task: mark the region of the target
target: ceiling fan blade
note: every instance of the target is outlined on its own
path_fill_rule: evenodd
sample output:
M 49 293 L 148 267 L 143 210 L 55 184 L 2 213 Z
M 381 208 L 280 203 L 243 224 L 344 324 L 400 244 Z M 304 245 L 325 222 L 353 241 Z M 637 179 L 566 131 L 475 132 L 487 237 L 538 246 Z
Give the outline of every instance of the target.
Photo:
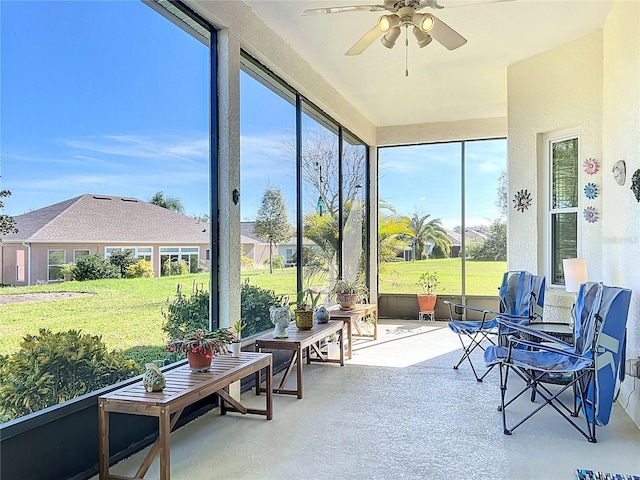
M 445 5 L 438 5 L 438 0 L 427 0 L 428 6 L 432 6 L 431 3 L 435 3 L 438 7 L 431 7 L 434 8 L 445 8 L 447 9 L 459 7 L 465 7 L 485 4 L 506 2 L 517 1 L 515 0 L 441 0 Z
M 359 55 L 375 41 L 382 33 L 377 24 L 355 43 L 346 53 L 344 54 L 348 56 Z
M 449 50 L 453 50 L 460 47 L 468 41 L 457 32 L 435 16 L 432 15 L 434 22 L 433 28 L 427 33 Z
M 386 10 L 384 5 L 356 5 L 352 6 L 342 6 L 322 8 L 308 9 L 304 10 L 301 14 L 303 16 L 318 14 L 324 14 L 339 13 L 351 11 L 381 11 Z

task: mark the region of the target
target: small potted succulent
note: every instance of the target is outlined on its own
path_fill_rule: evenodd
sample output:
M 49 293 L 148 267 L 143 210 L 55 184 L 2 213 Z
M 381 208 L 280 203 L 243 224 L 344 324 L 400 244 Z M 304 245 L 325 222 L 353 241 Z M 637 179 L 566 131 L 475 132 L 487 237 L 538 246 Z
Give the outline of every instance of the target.
M 180 338 L 176 338 L 169 342 L 166 347 L 169 352 L 185 352 L 192 371 L 208 371 L 214 356 L 226 354 L 229 346 L 235 338 L 232 332 L 226 328 L 219 328 L 213 331 L 198 329 L 187 333 Z
M 341 310 L 353 310 L 358 300 L 366 297 L 369 293 L 366 285 L 358 278 L 353 280 L 343 279 L 338 279 L 330 290 L 330 294 L 336 296 L 337 301 L 340 305 Z
M 247 327 L 247 323 L 240 319 L 233 324 L 231 328 L 233 332 L 233 339 L 230 345 L 231 352 L 233 357 L 238 357 L 240 353 L 241 347 L 241 339 L 242 331 Z

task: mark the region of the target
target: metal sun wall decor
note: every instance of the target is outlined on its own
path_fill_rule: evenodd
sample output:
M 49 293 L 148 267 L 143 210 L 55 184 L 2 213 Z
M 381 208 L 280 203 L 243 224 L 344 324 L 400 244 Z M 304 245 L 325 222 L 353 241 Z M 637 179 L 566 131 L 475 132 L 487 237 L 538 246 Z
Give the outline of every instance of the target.
M 632 177 L 631 188 L 634 194 L 637 201 L 640 202 L 640 169 L 639 169 L 634 172 L 634 173 Z
M 528 209 L 531 204 L 531 196 L 527 189 L 522 189 L 516 193 L 513 200 L 514 204 L 514 208 L 518 211 L 523 212 Z
M 589 199 L 595 199 L 598 195 L 598 188 L 596 184 L 592 182 L 590 182 L 585 185 L 584 190 L 585 196 Z
M 595 223 L 598 219 L 598 213 L 597 211 L 594 207 L 590 206 L 584 209 L 583 214 L 586 221 L 590 223 Z
M 586 158 L 583 163 L 583 167 L 585 172 L 590 175 L 594 175 L 598 171 L 599 167 L 597 160 L 596 160 L 592 158 Z

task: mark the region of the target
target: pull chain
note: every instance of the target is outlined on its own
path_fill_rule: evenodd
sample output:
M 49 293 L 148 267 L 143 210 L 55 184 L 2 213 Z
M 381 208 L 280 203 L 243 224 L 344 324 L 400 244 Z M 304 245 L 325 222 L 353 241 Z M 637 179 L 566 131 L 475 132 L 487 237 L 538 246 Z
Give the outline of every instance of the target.
M 405 77 L 408 77 L 409 72 L 408 71 L 408 26 L 406 26 L 405 29 Z

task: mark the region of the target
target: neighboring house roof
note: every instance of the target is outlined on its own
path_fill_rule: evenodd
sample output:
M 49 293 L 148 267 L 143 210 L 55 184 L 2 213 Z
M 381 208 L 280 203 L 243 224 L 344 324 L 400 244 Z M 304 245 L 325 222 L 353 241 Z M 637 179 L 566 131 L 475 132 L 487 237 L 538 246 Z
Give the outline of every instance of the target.
M 5 243 L 23 242 L 30 243 L 110 243 L 181 243 L 205 244 L 210 242 L 209 224 L 193 218 L 135 198 L 87 194 L 14 217 L 18 233 L 5 235 L 2 239 Z

